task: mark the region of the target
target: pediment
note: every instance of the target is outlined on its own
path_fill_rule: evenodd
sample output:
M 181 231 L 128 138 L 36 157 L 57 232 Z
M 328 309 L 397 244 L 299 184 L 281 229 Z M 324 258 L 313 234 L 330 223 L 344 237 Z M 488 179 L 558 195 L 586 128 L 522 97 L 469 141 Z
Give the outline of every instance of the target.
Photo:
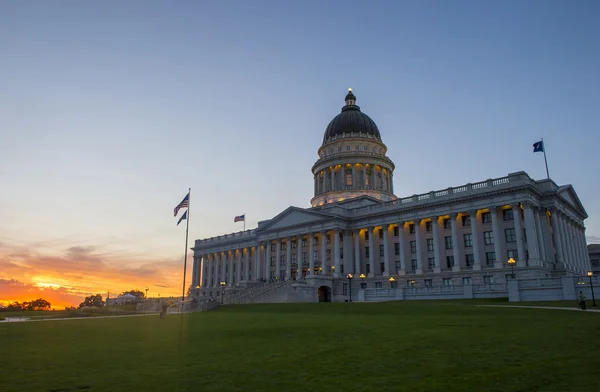
M 259 231 L 276 230 L 311 222 L 315 222 L 327 220 L 331 218 L 330 215 L 319 212 L 305 210 L 297 207 L 290 207 L 272 219 L 262 227 L 261 227 Z
M 557 191 L 557 195 L 561 198 L 568 204 L 576 211 L 584 217 L 586 218 L 588 217 L 587 213 L 575 191 L 572 185 L 567 185 L 560 187 Z

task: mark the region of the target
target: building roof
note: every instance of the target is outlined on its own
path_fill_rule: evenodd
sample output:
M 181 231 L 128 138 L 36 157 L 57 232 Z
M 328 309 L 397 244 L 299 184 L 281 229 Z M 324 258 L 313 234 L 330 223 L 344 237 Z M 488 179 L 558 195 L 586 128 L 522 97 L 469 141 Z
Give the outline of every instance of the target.
M 335 136 L 340 136 L 343 134 L 360 133 L 373 135 L 376 139 L 381 140 L 381 136 L 378 128 L 374 121 L 369 116 L 362 112 L 359 106 L 355 104 L 356 100 L 356 96 L 350 90 L 345 98 L 346 104 L 342 109 L 340 114 L 333 118 L 326 129 L 323 140 L 323 145 L 331 138 Z

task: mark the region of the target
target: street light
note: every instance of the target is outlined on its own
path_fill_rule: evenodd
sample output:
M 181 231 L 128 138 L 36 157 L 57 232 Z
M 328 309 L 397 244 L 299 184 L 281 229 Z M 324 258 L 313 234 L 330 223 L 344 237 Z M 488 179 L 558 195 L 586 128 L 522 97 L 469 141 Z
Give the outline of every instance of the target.
M 516 262 L 514 259 L 514 258 L 511 257 L 508 261 L 508 263 L 511 267 L 511 268 L 512 279 L 515 279 L 514 268 L 514 266 Z
M 366 277 L 367 276 L 363 273 L 361 273 L 359 277 L 361 280 L 361 289 L 367 288 L 366 287 L 364 281 Z
M 147 300 L 147 293 L 149 289 L 150 288 L 146 286 L 145 289 L 146 292 L 145 297 Z
M 390 288 L 393 288 L 394 282 L 396 281 L 394 277 L 393 276 L 389 278 L 390 286 Z
M 587 274 L 589 277 L 591 289 L 592 297 L 593 301 L 593 305 L 591 306 L 597 306 L 595 301 L 594 290 L 592 279 L 592 276 L 593 274 L 590 270 Z
M 224 281 L 222 281 L 220 282 L 221 288 L 221 304 L 223 304 L 224 288 L 226 284 Z
M 348 272 L 347 277 L 349 284 L 349 302 L 352 302 L 351 289 L 351 282 L 353 278 L 353 276 L 350 272 L 349 274 Z

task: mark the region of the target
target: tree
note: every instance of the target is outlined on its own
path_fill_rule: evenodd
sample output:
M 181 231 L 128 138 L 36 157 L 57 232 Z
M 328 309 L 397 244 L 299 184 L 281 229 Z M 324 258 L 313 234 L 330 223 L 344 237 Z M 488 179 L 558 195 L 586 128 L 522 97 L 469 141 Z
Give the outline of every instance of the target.
M 51 306 L 50 302 L 41 298 L 35 300 L 27 303 L 27 310 L 37 311 L 42 310 L 50 310 Z
M 122 293 L 122 295 L 129 294 L 130 294 L 136 297 L 138 301 L 143 301 L 145 298 L 145 294 L 141 291 L 135 289 L 133 290 L 127 291 Z
M 85 298 L 84 302 L 82 302 L 79 306 L 79 308 L 88 307 L 100 307 L 104 306 L 104 302 L 101 295 L 99 294 L 95 294 L 97 295 L 92 295 Z

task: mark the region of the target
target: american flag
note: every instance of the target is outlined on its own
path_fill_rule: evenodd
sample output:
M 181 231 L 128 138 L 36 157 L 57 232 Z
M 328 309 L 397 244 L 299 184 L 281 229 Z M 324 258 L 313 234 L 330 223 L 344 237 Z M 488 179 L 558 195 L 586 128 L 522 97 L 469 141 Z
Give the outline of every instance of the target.
M 244 215 L 236 216 L 234 219 L 234 223 L 236 222 L 245 221 L 245 213 Z
M 189 206 L 189 192 L 180 203 L 175 207 L 174 212 L 174 216 L 177 216 L 178 211 L 182 208 L 188 208 Z

